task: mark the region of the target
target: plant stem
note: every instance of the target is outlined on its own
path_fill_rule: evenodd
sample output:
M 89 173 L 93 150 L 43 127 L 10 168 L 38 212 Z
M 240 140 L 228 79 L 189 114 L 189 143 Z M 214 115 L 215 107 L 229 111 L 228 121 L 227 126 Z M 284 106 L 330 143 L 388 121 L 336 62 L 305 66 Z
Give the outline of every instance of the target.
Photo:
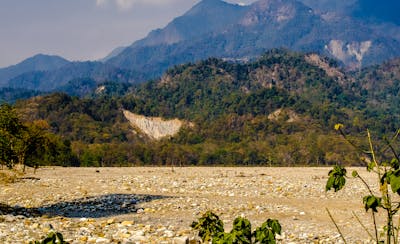
M 387 231 L 386 236 L 387 234 L 386 240 L 387 238 L 387 243 L 389 244 L 391 243 L 392 229 L 393 222 L 392 217 L 390 211 L 392 210 L 387 210 L 387 216 L 388 214 L 387 221 Z
M 380 180 L 381 180 L 382 176 L 380 164 L 378 162 L 376 158 L 375 152 L 374 150 L 370 132 L 368 128 L 367 130 L 368 140 L 370 148 L 370 154 L 372 155 L 372 159 L 375 167 L 376 167 L 378 176 L 378 185 L 381 186 L 380 189 L 381 194 L 384 199 L 387 208 L 386 210 L 389 216 L 391 215 L 391 211 L 390 198 L 388 190 L 387 183 L 381 184 Z M 379 243 L 376 221 L 375 213 L 372 211 L 374 223 L 376 238 L 377 243 Z M 389 224 L 391 224 L 389 217 L 387 221 L 388 226 L 387 235 L 387 243 L 390 244 L 390 234 L 391 228 Z
M 357 179 L 358 177 L 363 183 L 366 187 L 371 195 L 374 195 L 370 187 L 364 179 L 359 175 L 357 175 Z
M 369 144 L 370 148 L 370 152 L 372 156 L 372 159 L 378 171 L 379 178 L 378 180 L 382 179 L 381 178 L 381 170 L 380 165 L 377 160 L 376 157 L 375 152 L 374 150 L 372 141 L 370 132 L 371 131 L 367 130 Z
M 367 233 L 372 240 L 373 238 L 373 237 L 371 233 L 370 233 L 366 227 L 361 221 L 357 215 L 356 215 L 354 211 L 352 211 L 353 215 L 357 220 L 363 228 Z
M 393 223 L 393 217 L 391 197 L 388 189 L 388 185 L 385 181 L 384 185 L 384 189 L 381 189 L 385 191 L 386 196 L 385 200 L 387 205 L 387 210 L 386 208 L 387 214 L 387 243 L 390 244 L 391 242 L 392 236 L 394 240 Z M 386 172 L 386 169 L 385 170 Z
M 389 142 L 389 140 L 386 140 L 387 146 L 391 151 L 396 159 L 400 162 L 400 158 L 396 151 L 393 147 L 392 144 L 398 137 L 400 133 L 400 128 L 399 131 L 398 129 L 396 133 Z M 384 151 L 387 149 L 382 150 Z
M 396 232 L 395 235 L 395 244 L 399 243 L 398 242 L 399 235 L 400 229 L 400 215 L 399 217 L 398 224 L 396 229 L 395 232 Z
M 377 227 L 375 214 L 372 210 L 372 215 L 373 219 L 375 236 L 376 242 L 379 243 L 378 234 L 378 232 Z M 357 177 L 361 180 L 368 190 L 371 195 L 374 195 L 370 187 L 364 179 L 359 175 Z M 359 220 L 360 224 L 362 223 Z M 357 216 L 356 218 L 358 219 Z M 354 212 L 353 213 L 354 215 Z
M 375 235 L 376 243 L 379 243 L 378 232 L 377 224 L 376 223 L 376 219 L 375 212 L 372 211 L 373 221 L 374 225 Z
M 340 235 L 345 244 L 347 244 L 347 243 L 341 231 L 336 222 L 332 216 L 329 210 L 327 209 L 329 208 L 325 208 L 330 218 L 334 224 Z

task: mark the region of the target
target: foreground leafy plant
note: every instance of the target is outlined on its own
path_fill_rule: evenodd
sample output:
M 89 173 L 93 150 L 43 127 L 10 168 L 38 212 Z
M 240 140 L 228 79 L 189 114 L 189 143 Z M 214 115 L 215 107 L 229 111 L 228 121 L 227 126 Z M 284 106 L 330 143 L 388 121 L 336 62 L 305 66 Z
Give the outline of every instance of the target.
M 65 242 L 62 234 L 57 232 L 53 232 L 49 233 L 47 237 L 46 237 L 41 241 L 30 242 L 29 244 L 68 244 L 68 242 Z
M 398 238 L 400 231 L 400 220 L 396 226 L 394 222 L 394 216 L 400 211 L 400 202 L 394 200 L 400 195 L 400 164 L 399 155 L 394 148 L 394 144 L 399 135 L 400 130 L 395 134 L 391 140 L 385 139 L 386 145 L 380 150 L 376 149 L 372 142 L 370 131 L 367 131 L 368 141 L 368 149 L 363 149 L 352 143 L 347 137 L 343 130 L 343 125 L 339 124 L 334 127 L 342 136 L 362 154 L 361 160 L 366 164 L 367 171 L 376 175 L 377 179 L 379 192 L 374 192 L 372 187 L 360 175 L 357 171 L 352 171 L 352 176 L 360 180 L 365 186 L 369 194 L 363 197 L 363 203 L 366 211 L 371 210 L 374 226 L 374 238 L 377 243 L 400 243 Z M 341 166 L 335 166 L 328 174 L 329 177 L 326 186 L 326 192 L 332 189 L 336 192 L 342 189 L 346 183 L 347 172 L 345 168 Z M 383 235 L 386 240 L 380 240 L 376 221 L 376 213 L 381 210 L 386 212 L 386 224 Z M 386 160 L 388 151 L 392 154 L 392 160 Z M 359 221 L 362 226 L 367 232 L 372 238 L 372 236 L 362 223 Z M 355 217 L 359 220 L 357 216 Z
M 281 234 L 281 226 L 278 220 L 269 219 L 265 222 L 253 232 L 251 230 L 251 225 L 250 221 L 245 218 L 241 217 L 237 217 L 234 221 L 232 230 L 228 233 L 224 232 L 224 227 L 223 223 L 216 214 L 212 213 L 211 211 L 207 211 L 198 221 L 192 223 L 191 227 L 199 231 L 199 235 L 203 242 L 210 242 L 210 241 L 214 244 L 223 244 L 227 243 L 236 244 L 269 243 L 276 243 L 276 234 Z
M 200 218 L 199 218 L 198 222 L 192 222 L 191 227 L 199 231 L 199 235 L 204 242 L 206 242 L 211 241 L 214 236 L 217 236 L 218 233 L 224 232 L 224 228 L 223 223 L 216 214 L 212 213 L 213 212 L 208 211 Z

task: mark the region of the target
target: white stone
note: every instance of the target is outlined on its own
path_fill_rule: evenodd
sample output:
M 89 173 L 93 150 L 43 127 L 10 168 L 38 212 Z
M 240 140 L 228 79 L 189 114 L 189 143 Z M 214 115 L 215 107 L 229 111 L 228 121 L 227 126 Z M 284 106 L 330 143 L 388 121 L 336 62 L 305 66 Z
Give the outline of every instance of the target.
M 172 240 L 172 244 L 185 244 L 189 243 L 189 238 L 185 236 L 183 237 L 176 237 Z
M 173 231 L 167 230 L 165 231 L 164 232 L 164 236 L 169 237 L 167 238 L 171 238 L 175 236 L 175 233 Z
M 97 238 L 96 241 L 96 243 L 100 243 L 101 244 L 106 243 L 110 243 L 110 240 L 106 238 L 104 238 L 100 237 L 102 238 Z

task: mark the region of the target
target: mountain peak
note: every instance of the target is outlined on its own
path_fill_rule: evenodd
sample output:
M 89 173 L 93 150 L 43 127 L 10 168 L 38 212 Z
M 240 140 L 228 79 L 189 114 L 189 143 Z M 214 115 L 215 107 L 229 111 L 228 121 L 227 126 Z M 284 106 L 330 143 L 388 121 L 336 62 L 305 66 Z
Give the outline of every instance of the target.
M 193 7 L 193 8 L 201 6 L 215 6 L 223 4 L 230 4 L 226 2 L 221 0 L 203 0 L 201 1 Z
M 57 69 L 69 63 L 69 61 L 59 56 L 53 55 L 41 54 L 37 54 L 33 56 L 29 58 L 28 58 L 17 64 L 9 67 L 10 68 L 17 69 L 21 71 L 19 72 L 41 71 L 45 71 Z
M 235 4 L 228 3 L 224 1 L 220 0 L 202 0 L 197 4 L 192 7 L 189 11 L 184 14 L 184 16 L 197 15 L 203 15 L 206 13 L 210 13 L 210 12 L 214 13 L 218 11 L 224 10 L 228 8 L 237 8 L 242 6 Z
M 163 44 L 174 44 L 186 40 L 190 40 L 212 33 L 224 31 L 229 26 L 230 26 L 243 16 L 248 7 L 249 6 L 242 6 L 225 2 L 221 0 L 203 0 L 194 6 L 183 15 L 176 18 L 163 29 L 158 29 L 151 32 L 149 34 L 146 38 L 135 44 L 139 46 L 151 46 Z
M 16 65 L 26 64 L 30 64 L 38 66 L 41 66 L 41 64 L 50 62 L 53 63 L 62 63 L 62 65 L 67 64 L 69 61 L 61 57 L 56 55 L 41 54 L 37 54 L 27 59 Z M 49 66 L 44 66 L 43 69 L 44 70 L 50 69 L 47 67 Z
M 69 63 L 69 61 L 59 56 L 42 54 L 37 54 L 37 55 L 30 57 L 15 65 L 0 69 L 0 86 L 4 86 L 7 82 L 9 80 L 19 75 L 27 72 L 38 71 L 45 71 L 54 70 L 59 68 Z

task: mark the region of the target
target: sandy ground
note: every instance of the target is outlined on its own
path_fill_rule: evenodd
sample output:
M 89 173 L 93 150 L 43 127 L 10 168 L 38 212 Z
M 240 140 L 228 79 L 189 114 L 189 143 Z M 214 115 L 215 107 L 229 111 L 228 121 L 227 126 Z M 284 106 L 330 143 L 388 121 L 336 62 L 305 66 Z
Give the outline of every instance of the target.
M 330 210 L 349 243 L 369 243 L 369 236 L 362 228 L 353 215 L 353 210 L 372 233 L 372 223 L 370 215 L 365 213 L 362 203 L 362 198 L 366 193 L 365 187 L 357 180 L 350 177 L 344 190 L 337 193 L 324 191 L 329 168 L 182 168 L 138 167 L 140 168 L 41 168 L 34 174 L 30 171 L 21 179 L 14 183 L 2 185 L 0 191 L 0 202 L 15 209 L 0 219 L 0 243 L 13 243 L 11 236 L 20 243 L 39 238 L 52 229 L 62 232 L 65 238 L 74 243 L 179 243 L 192 238 L 191 223 L 207 210 L 212 210 L 224 221 L 227 231 L 231 228 L 234 218 L 243 215 L 251 221 L 254 228 L 269 218 L 278 219 L 283 227 L 283 235 L 279 238 L 281 243 L 341 243 L 341 239 L 327 213 L 326 208 Z M 373 185 L 375 178 L 369 176 L 361 167 L 358 171 Z M 353 169 L 348 169 L 349 177 Z

